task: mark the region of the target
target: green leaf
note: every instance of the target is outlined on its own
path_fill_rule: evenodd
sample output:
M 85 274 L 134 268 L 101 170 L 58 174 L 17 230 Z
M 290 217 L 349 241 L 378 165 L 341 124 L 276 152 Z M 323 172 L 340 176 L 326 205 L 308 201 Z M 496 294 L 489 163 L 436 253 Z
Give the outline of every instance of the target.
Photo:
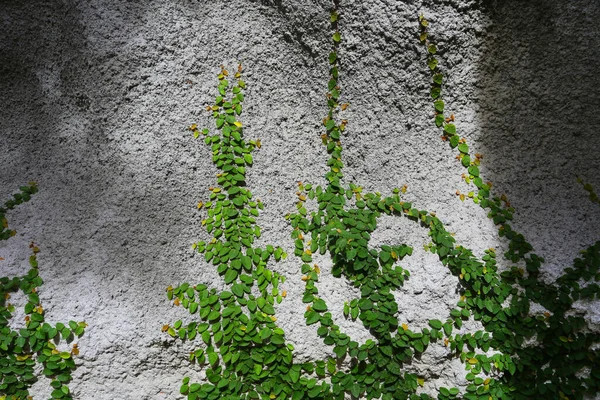
M 300 377 L 300 371 L 297 370 L 293 368 L 289 371 L 289 375 L 291 379 L 292 383 L 297 383 Z
M 429 68 L 433 71 L 437 67 L 438 63 L 438 60 L 434 58 L 431 58 L 428 62 L 428 64 Z
M 450 323 L 445 323 L 444 325 L 443 323 L 443 328 L 446 335 L 447 336 L 451 335 L 452 331 L 452 324 Z
M 477 166 L 473 165 L 468 168 L 468 173 L 474 177 L 478 177 L 479 175 L 479 170 Z
M 422 353 L 424 350 L 424 346 L 421 340 L 416 340 L 418 341 L 413 342 L 413 346 L 414 348 L 417 352 Z
M 347 351 L 347 350 L 346 346 L 335 346 L 333 350 L 333 352 L 338 356 L 336 357 L 340 358 L 344 357 Z
M 320 299 L 316 299 L 318 300 L 315 300 L 312 306 L 312 308 L 316 311 L 320 312 L 324 312 L 328 309 L 326 304 L 324 300 Z
M 311 325 L 319 321 L 320 319 L 320 314 L 314 311 L 308 311 L 305 313 L 306 323 L 307 325 Z
M 351 388 L 351 392 L 354 397 L 357 398 L 360 396 L 361 392 L 361 388 L 359 384 L 355 383 L 354 383 Z
M 456 126 L 453 124 L 445 124 L 444 127 L 444 131 L 449 134 L 452 135 L 454 135 L 456 132 Z
M 466 167 L 470 166 L 470 161 L 471 163 L 470 156 L 466 154 L 462 156 L 461 162 L 464 167 Z
M 236 280 L 237 276 L 238 276 L 238 272 L 232 268 L 230 268 L 226 273 L 224 279 L 226 284 L 229 284 Z
M 232 292 L 238 297 L 243 297 L 244 295 L 244 285 L 242 284 L 234 284 L 231 288 Z
M 431 320 L 429 321 L 429 325 L 433 328 L 439 330 L 442 328 L 442 322 L 436 319 L 435 320 Z
M 208 357 L 209 363 L 213 368 L 217 365 L 218 361 L 218 354 L 214 352 L 210 352 L 209 354 L 208 352 Z
M 331 52 L 329 55 L 329 63 L 334 65 L 337 59 L 337 54 L 335 52 Z
M 450 145 L 453 149 L 454 148 L 457 146 L 458 146 L 460 138 L 456 135 L 455 135 L 450 138 Z
M 443 114 L 439 114 L 435 116 L 435 122 L 436 126 L 441 127 L 444 123 L 444 116 Z
M 272 333 L 271 329 L 264 327 L 260 332 L 261 339 L 265 340 L 269 338 L 270 337 Z

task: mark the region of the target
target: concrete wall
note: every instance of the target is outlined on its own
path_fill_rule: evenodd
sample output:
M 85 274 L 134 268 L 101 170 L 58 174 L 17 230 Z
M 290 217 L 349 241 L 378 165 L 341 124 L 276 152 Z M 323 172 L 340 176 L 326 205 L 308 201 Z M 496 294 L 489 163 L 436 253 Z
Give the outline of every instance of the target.
M 40 292 L 48 321 L 84 320 L 90 325 L 79 343 L 81 351 L 71 388 L 77 399 L 177 399 L 182 376 L 202 377 L 202 370 L 186 361 L 191 344 L 181 344 L 160 331 L 162 325 L 186 316 L 166 299 L 165 287 L 185 281 L 223 287 L 222 278 L 189 247 L 195 241 L 210 238 L 200 224 L 205 215 L 195 207 L 216 181 L 209 150 L 185 129 L 192 123 L 213 126 L 203 106 L 214 101 L 220 63 L 233 70 L 241 61 L 248 87 L 243 118 L 246 137 L 260 138 L 263 144 L 248 175 L 248 186 L 266 205 L 259 222 L 263 229 L 262 241 L 283 246 L 292 255 L 293 244 L 284 215 L 295 210 L 296 181 L 322 183 L 327 156 L 319 141 L 324 117 L 329 45 L 328 2 L 320 0 L 151 0 L 29 1 L 3 0 L 0 11 L 0 199 L 5 199 L 26 181 L 38 181 L 40 191 L 33 199 L 7 216 L 19 235 L 0 245 L 0 277 L 25 274 L 30 240 L 40 245 L 40 272 L 45 282 Z M 575 178 L 580 176 L 600 189 L 599 78 L 597 67 L 600 57 L 600 3 L 594 0 L 476 1 L 342 0 L 340 25 L 344 39 L 340 49 L 342 97 L 352 105 L 343 114 L 349 121 L 345 146 L 346 178 L 370 191 L 388 192 L 407 183 L 407 198 L 420 208 L 436 212 L 462 244 L 479 254 L 488 247 L 502 248 L 503 242 L 481 208 L 458 199 L 454 191 L 465 188 L 461 167 L 433 124 L 425 55 L 418 41 L 418 13 L 430 19 L 432 36 L 439 43 L 441 66 L 447 73 L 446 108 L 454 112 L 459 133 L 467 138 L 473 151 L 484 154 L 482 173 L 500 194 L 505 192 L 517 211 L 513 227 L 523 233 L 545 259 L 546 278 L 552 280 L 583 249 L 600 238 L 600 209 L 589 201 Z M 445 318 L 456 301 L 456 281 L 433 256 L 421 250 L 427 233 L 397 220 L 382 218 L 372 244 L 401 240 L 415 246 L 415 255 L 404 264 L 413 277 L 397 295 L 401 309 L 399 320 L 415 327 L 425 326 L 427 318 Z M 297 350 L 298 359 L 321 359 L 331 352 L 304 323 L 300 260 L 292 256 L 273 267 L 285 275 L 288 296 L 278 309 L 278 321 Z M 409 367 L 428 377 L 426 390 L 464 383 L 464 368 L 437 349 Z M 322 292 L 341 320 L 341 307 L 353 290 L 327 274 L 327 259 L 322 259 Z M 597 328 L 600 320 L 598 304 L 581 305 Z M 368 336 L 360 326 L 341 322 L 359 340 Z M 39 399 L 50 392 L 44 378 L 34 388 Z

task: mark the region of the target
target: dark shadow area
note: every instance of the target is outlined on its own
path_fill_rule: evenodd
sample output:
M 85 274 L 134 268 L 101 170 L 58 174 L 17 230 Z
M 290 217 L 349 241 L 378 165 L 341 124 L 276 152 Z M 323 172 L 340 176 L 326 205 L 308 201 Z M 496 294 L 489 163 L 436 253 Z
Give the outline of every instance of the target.
M 87 46 L 83 21 L 74 5 L 64 2 L 25 2 L 3 2 L 1 27 L 4 39 L 0 49 L 2 55 L 0 63 L 0 147 L 9 154 L 2 166 L 2 182 L 15 187 L 5 187 L 8 192 L 29 181 L 37 181 L 42 192 L 57 189 L 47 185 L 60 186 L 60 201 L 51 205 L 37 204 L 41 216 L 50 212 L 69 216 L 78 198 L 86 195 L 82 191 L 82 186 L 92 186 L 101 187 L 111 180 L 105 167 L 109 161 L 101 156 L 111 151 L 100 150 L 109 145 L 101 113 L 95 107 L 101 97 L 118 96 L 114 93 L 100 92 L 98 85 L 100 78 L 91 67 L 93 63 L 86 51 Z M 76 221 L 65 221 L 63 225 L 55 227 L 58 231 L 71 232 Z M 100 199 L 96 196 L 97 204 L 87 211 L 94 213 L 96 207 L 101 208 Z M 82 165 L 86 167 L 72 169 L 74 165 Z
M 600 183 L 600 135 L 597 128 L 600 123 L 600 76 L 597 71 L 600 60 L 600 3 L 593 0 L 566 2 L 544 0 L 526 1 L 486 1 L 485 10 L 491 23 L 483 34 L 481 55 L 479 60 L 476 98 L 479 108 L 477 119 L 481 132 L 476 145 L 484 153 L 485 177 L 496 184 L 499 194 L 505 191 L 516 210 L 515 227 L 538 246 L 535 250 L 558 258 L 549 261 L 559 267 L 570 261 L 578 250 L 600 239 L 597 212 L 576 180 L 577 175 L 598 187 Z

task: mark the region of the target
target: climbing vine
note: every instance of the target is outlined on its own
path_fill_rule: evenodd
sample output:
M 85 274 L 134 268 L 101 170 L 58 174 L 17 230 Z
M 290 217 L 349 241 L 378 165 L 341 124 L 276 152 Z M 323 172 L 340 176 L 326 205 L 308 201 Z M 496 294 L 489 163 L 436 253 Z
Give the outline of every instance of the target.
M 276 325 L 275 307 L 287 294 L 279 289 L 285 278 L 268 267 L 287 256 L 281 247 L 254 247 L 254 241 L 261 233 L 255 219 L 263 206 L 245 185 L 246 168 L 253 165 L 252 152 L 261 147 L 259 140 L 245 140 L 241 116 L 245 85 L 239 67 L 230 84 L 230 74 L 223 66 L 219 75 L 218 94 L 214 104 L 206 107 L 213 117 L 218 134 L 191 125 L 194 137 L 203 137 L 220 172 L 207 200 L 197 205 L 208 213 L 202 223 L 214 239 L 193 245 L 215 267 L 231 290 L 219 292 L 204 285 L 183 284 L 167 288 L 167 297 L 199 318 L 185 325 L 181 320 L 162 328 L 171 336 L 185 340 L 200 336 L 205 345 L 190 354 L 190 359 L 205 365 L 208 383 L 193 383 L 186 376 L 180 390 L 189 399 L 344 399 L 346 395 L 371 399 L 431 399 L 421 389 L 426 379 L 406 371 L 405 366 L 434 343 L 445 346 L 466 366 L 467 387 L 440 387 L 437 399 L 529 399 L 544 396 L 563 399 L 581 399 L 600 390 L 600 363 L 597 334 L 588 329 L 585 319 L 571 312 L 574 301 L 599 299 L 600 291 L 600 241 L 586 249 L 552 286 L 539 279 L 543 259 L 535 254 L 531 245 L 509 225 L 514 212 L 506 196 L 493 196 L 490 183 L 483 180 L 479 170 L 482 155 L 471 155 L 466 140 L 458 135 L 453 113 L 448 116 L 443 99 L 444 76 L 436 59 L 437 47 L 429 39 L 427 19 L 419 17 L 420 39 L 426 50 L 431 79 L 431 96 L 435 113 L 434 123 L 442 130 L 441 139 L 457 151 L 457 159 L 464 169 L 463 178 L 474 189 L 467 194 L 456 192 L 462 201 L 470 199 L 485 210 L 508 242 L 508 250 L 503 256 L 509 263 L 525 265 L 498 272 L 496 251 L 489 248 L 481 258 L 457 243 L 434 213 L 419 209 L 401 198 L 407 188 L 395 189 L 390 196 L 365 192 L 355 183 L 344 184 L 341 139 L 348 121 L 338 119 L 338 111 L 346 108 L 339 83 L 341 30 L 339 4 L 335 2 L 331 15 L 332 49 L 328 57 L 330 72 L 322 142 L 329 156 L 325 187 L 299 182 L 297 211 L 287 216 L 295 243 L 294 255 L 302 261 L 306 325 L 315 327 L 324 344 L 331 347 L 335 357 L 304 363 L 295 363 L 292 344 L 286 344 L 284 331 Z M 427 329 L 411 329 L 397 320 L 399 306 L 393 294 L 411 274 L 397 263 L 412 255 L 413 248 L 404 243 L 374 248 L 368 244 L 379 217 L 387 215 L 408 219 L 428 231 L 431 242 L 427 247 L 458 280 L 462 289 L 459 300 L 446 318 L 429 320 Z M 345 280 L 359 290 L 360 296 L 344 303 L 344 318 L 359 320 L 374 338 L 359 344 L 336 324 L 318 288 L 320 269 L 312 257 L 317 253 L 331 256 L 333 277 Z M 458 333 L 467 319 L 481 322 L 483 329 L 475 332 Z M 532 303 L 547 310 L 539 315 L 531 314 Z M 316 211 L 309 212 L 306 203 L 314 203 Z M 585 186 L 591 198 L 595 195 L 591 187 Z
M 0 400 L 19 400 L 32 399 L 28 390 L 38 379 L 39 371 L 36 365 L 41 364 L 41 374 L 51 379 L 50 385 L 53 389 L 51 393 L 51 399 L 72 399 L 68 384 L 72 378 L 72 373 L 76 367 L 73 357 L 79 353 L 77 344 L 73 344 L 71 351 L 61 351 L 56 347 L 61 338 L 68 342 L 83 335 L 86 324 L 82 322 L 57 323 L 52 325 L 45 321 L 44 310 L 40 301 L 38 290 L 43 282 L 39 274 L 37 255 L 41 250 L 33 242 L 29 246 L 32 252 L 29 258 L 30 269 L 26 275 L 19 277 L 0 277 Z M 17 233 L 9 229 L 6 217 L 7 211 L 29 200 L 38 190 L 35 182 L 21 188 L 19 193 L 13 195 L 13 199 L 7 201 L 0 209 L 0 221 L 2 225 L 0 232 L 0 240 L 6 240 Z M 12 294 L 19 291 L 23 292 L 27 299 L 24 307 L 25 321 L 24 328 L 14 329 L 9 325 L 16 307 L 9 302 Z

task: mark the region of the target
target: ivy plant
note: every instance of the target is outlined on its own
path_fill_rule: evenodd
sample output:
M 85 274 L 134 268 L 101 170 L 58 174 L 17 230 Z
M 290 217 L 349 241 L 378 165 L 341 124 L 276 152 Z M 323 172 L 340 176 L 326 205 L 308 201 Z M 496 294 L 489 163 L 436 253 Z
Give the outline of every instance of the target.
M 82 322 L 57 323 L 53 325 L 46 322 L 38 291 L 43 282 L 39 274 L 37 255 L 40 249 L 32 242 L 30 248 L 32 253 L 29 259 L 30 269 L 26 275 L 18 277 L 0 277 L 0 400 L 17 400 L 32 399 L 29 390 L 41 374 L 51 379 L 51 399 L 72 399 L 68 384 L 76 367 L 73 357 L 79 353 L 77 344 L 73 344 L 71 351 L 60 351 L 56 344 L 62 339 L 70 343 L 75 336 L 79 337 L 83 335 L 86 324 Z M 20 188 L 20 193 L 16 194 L 0 208 L 0 221 L 2 225 L 0 240 L 6 240 L 17 233 L 9 228 L 5 213 L 28 200 L 38 190 L 35 182 Z M 16 307 L 10 303 L 11 295 L 19 291 L 27 297 L 24 309 L 25 319 L 23 329 L 13 329 L 10 325 Z
M 286 257 L 284 250 L 271 244 L 259 249 L 253 240 L 261 235 L 256 219 L 263 203 L 254 199 L 245 182 L 246 168 L 253 166 L 252 152 L 261 146 L 258 140 L 245 140 L 241 121 L 244 85 L 240 66 L 231 84 L 229 72 L 222 66 L 215 103 L 206 108 L 213 116 L 218 135 L 192 125 L 189 129 L 212 149 L 212 160 L 220 171 L 207 201 L 197 204 L 208 212 L 203 224 L 213 239 L 193 245 L 217 270 L 231 290 L 219 292 L 202 284 L 167 287 L 167 298 L 199 318 L 188 324 L 178 321 L 162 328 L 170 335 L 185 341 L 200 336 L 205 345 L 190 354 L 190 359 L 206 366 L 207 383 L 196 383 L 185 377 L 180 392 L 189 399 L 335 399 L 356 398 L 379 399 L 529 399 L 544 396 L 561 399 L 582 399 L 587 394 L 597 394 L 600 387 L 598 334 L 590 330 L 584 318 L 571 312 L 574 301 L 598 299 L 600 292 L 600 241 L 586 249 L 553 285 L 545 284 L 539 277 L 544 260 L 533 252 L 533 247 L 510 224 L 514 211 L 505 195 L 494 196 L 491 184 L 480 177 L 481 154 L 471 155 L 467 141 L 458 135 L 453 114 L 448 115 L 442 95 L 445 80 L 436 57 L 437 47 L 429 38 L 427 19 L 419 16 L 420 38 L 427 54 L 427 66 L 431 73 L 431 99 L 435 115 L 433 122 L 442 130 L 442 140 L 455 149 L 464 180 L 474 189 L 466 194 L 456 192 L 461 200 L 470 199 L 486 210 L 509 247 L 503 256 L 509 263 L 525 265 L 498 272 L 496 251 L 489 248 L 481 258 L 455 240 L 436 215 L 401 199 L 407 187 L 395 189 L 389 196 L 364 192 L 357 183 L 344 183 L 341 139 L 348 122 L 339 119 L 338 112 L 350 106 L 343 102 L 339 79 L 340 72 L 341 14 L 336 1 L 330 16 L 332 30 L 326 114 L 321 140 L 329 157 L 327 161 L 326 186 L 299 183 L 297 210 L 287 216 L 295 243 L 294 254 L 301 262 L 306 324 L 313 327 L 334 356 L 306 363 L 295 363 L 292 344 L 286 344 L 284 331 L 276 325 L 276 306 L 287 294 L 279 288 L 285 278 L 268 268 L 269 263 Z M 445 318 L 428 320 L 428 328 L 412 329 L 398 320 L 399 306 L 393 295 L 411 275 L 399 263 L 414 251 L 406 242 L 372 248 L 368 243 L 382 215 L 404 218 L 427 230 L 432 243 L 427 247 L 461 284 L 462 292 L 455 306 Z M 426 378 L 407 372 L 405 366 L 434 343 L 448 347 L 453 357 L 461 360 L 466 370 L 467 387 L 441 387 L 433 398 L 422 391 Z M 317 252 L 332 258 L 332 275 L 353 285 L 361 295 L 344 303 L 344 318 L 359 320 L 374 338 L 361 343 L 343 331 L 333 319 L 329 306 L 319 294 L 318 284 L 321 271 L 312 258 Z M 467 333 L 458 333 L 466 320 L 480 321 L 484 329 Z M 530 311 L 534 303 L 547 310 L 539 316 Z M 585 186 L 592 200 L 597 199 L 591 187 Z M 306 203 L 313 202 L 315 211 L 309 212 Z

